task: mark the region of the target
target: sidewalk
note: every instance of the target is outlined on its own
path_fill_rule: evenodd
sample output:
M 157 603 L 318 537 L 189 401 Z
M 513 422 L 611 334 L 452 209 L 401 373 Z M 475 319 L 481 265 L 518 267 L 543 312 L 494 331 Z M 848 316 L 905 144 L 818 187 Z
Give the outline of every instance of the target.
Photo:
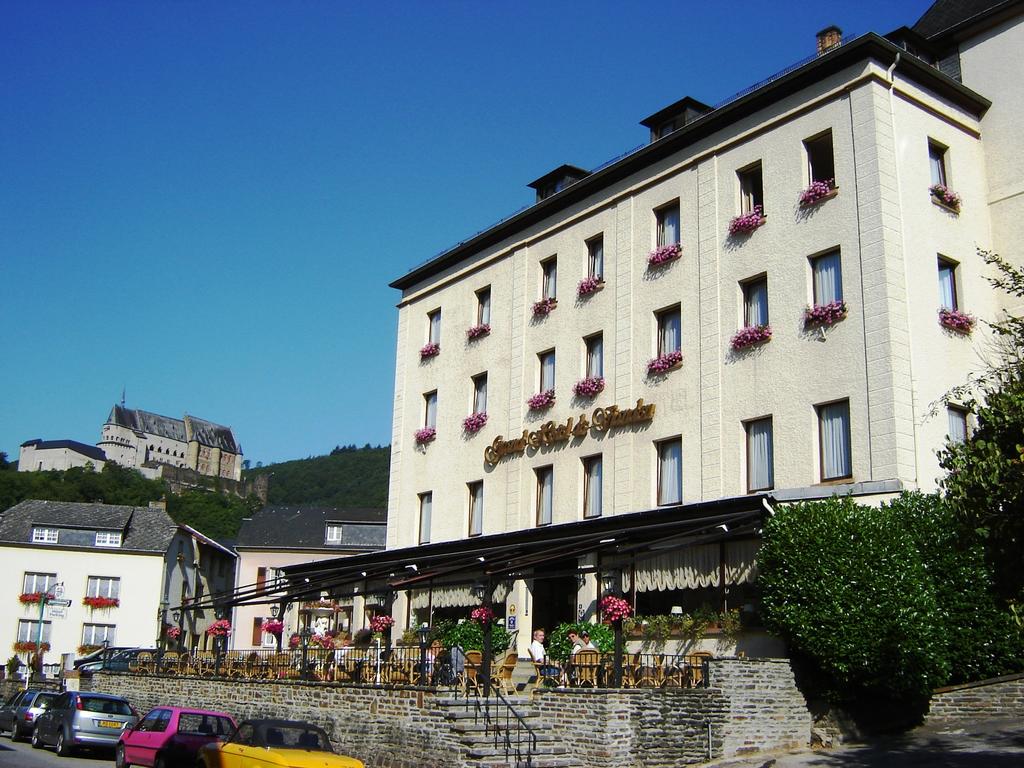
M 946 726 L 923 726 L 901 736 L 880 738 L 868 744 L 847 744 L 831 750 L 771 755 L 725 760 L 702 764 L 707 768 L 923 768 L 1004 768 L 1024 766 L 1024 720 L 1018 719 L 980 720 L 970 724 L 957 723 Z

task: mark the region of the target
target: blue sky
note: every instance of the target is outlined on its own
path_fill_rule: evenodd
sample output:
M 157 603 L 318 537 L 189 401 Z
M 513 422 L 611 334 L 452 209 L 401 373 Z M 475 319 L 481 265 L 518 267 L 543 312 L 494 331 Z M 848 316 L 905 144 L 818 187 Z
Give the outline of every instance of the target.
M 169 415 L 191 414 L 233 427 L 249 460 L 267 462 L 327 453 L 335 444 L 390 442 L 397 292 L 386 284 L 441 250 L 533 201 L 526 183 L 564 162 L 591 168 L 645 141 L 639 120 L 687 94 L 712 104 L 814 52 L 814 32 L 835 22 L 847 33 L 886 32 L 917 20 L 929 2 L 707 3 L 424 2 L 418 3 L 238 2 L 3 2 L 0 47 L 0 307 L 3 323 L 0 449 L 16 459 L 19 443 L 35 437 L 95 443 L 110 408 L 126 388 L 128 405 Z

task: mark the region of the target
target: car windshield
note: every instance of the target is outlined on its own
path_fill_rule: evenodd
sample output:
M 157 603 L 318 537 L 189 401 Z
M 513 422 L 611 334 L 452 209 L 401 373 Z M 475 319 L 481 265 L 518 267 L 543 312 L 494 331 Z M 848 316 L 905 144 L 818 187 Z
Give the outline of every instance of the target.
M 86 711 L 114 715 L 132 715 L 132 711 L 127 702 L 122 700 L 83 696 L 80 700 L 82 709 Z
M 266 745 L 272 749 L 276 748 L 297 749 L 316 751 L 333 752 L 333 749 L 325 732 L 315 726 L 307 725 L 290 725 L 281 723 L 273 726 L 268 726 L 265 731 Z
M 209 714 L 193 713 L 180 713 L 178 724 L 178 732 L 183 734 L 215 736 L 223 738 L 232 731 L 234 727 L 231 721 L 226 717 Z

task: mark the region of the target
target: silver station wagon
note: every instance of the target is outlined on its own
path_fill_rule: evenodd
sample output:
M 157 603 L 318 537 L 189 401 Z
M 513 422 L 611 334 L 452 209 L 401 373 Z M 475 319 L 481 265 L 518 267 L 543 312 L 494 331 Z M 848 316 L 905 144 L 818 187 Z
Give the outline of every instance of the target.
M 120 697 L 103 694 L 68 691 L 46 705 L 42 714 L 38 717 L 32 735 L 32 746 L 36 748 L 53 745 L 60 756 L 68 756 L 78 747 L 94 747 L 114 749 L 124 729 L 135 725 L 138 720 L 137 714 L 126 700 Z

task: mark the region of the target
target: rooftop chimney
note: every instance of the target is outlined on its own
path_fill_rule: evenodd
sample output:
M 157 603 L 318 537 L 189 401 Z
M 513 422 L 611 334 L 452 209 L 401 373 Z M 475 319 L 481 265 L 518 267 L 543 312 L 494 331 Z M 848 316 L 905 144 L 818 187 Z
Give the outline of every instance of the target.
M 820 56 L 840 45 L 842 38 L 842 30 L 833 24 L 817 33 L 817 55 Z

